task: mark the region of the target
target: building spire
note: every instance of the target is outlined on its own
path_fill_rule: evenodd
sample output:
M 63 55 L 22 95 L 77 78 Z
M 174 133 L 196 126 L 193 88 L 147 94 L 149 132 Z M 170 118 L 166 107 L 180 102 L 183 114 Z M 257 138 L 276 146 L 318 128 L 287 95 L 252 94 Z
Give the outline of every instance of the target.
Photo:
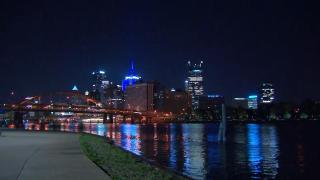
M 134 75 L 135 70 L 134 69 L 134 62 L 135 61 L 131 60 L 131 65 L 130 74 L 133 75 Z
M 72 89 L 72 91 L 78 91 L 78 89 L 76 85 L 74 85 Z

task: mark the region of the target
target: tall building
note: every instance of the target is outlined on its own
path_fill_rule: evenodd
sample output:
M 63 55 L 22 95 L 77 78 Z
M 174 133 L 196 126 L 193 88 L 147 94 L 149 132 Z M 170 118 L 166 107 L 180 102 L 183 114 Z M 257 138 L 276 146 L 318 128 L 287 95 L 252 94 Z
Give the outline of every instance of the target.
M 116 85 L 112 83 L 111 83 L 106 87 L 104 89 L 104 96 L 106 101 L 105 102 L 106 107 L 108 108 L 123 109 L 124 107 L 124 95 L 120 85 Z
M 91 96 L 95 99 L 100 101 L 104 101 L 104 97 L 103 97 L 105 85 L 106 87 L 108 83 L 109 85 L 109 81 L 107 81 L 105 71 L 99 70 L 101 71 L 93 72 L 92 75 L 92 87 Z
M 248 108 L 251 109 L 258 109 L 258 96 L 256 95 L 251 95 L 249 96 L 248 97 Z
M 126 91 L 126 88 L 127 86 L 136 84 L 136 83 L 141 81 L 142 80 L 140 76 L 137 75 L 135 71 L 133 62 L 131 62 L 131 66 L 129 74 L 126 76 L 122 83 L 122 90 L 125 91 Z
M 154 84 L 152 83 L 138 83 L 140 84 L 136 84 L 130 85 L 126 87 L 125 96 L 125 107 L 128 109 L 138 111 L 152 111 L 155 109 L 154 106 Z
M 187 78 L 185 82 L 185 87 L 186 91 L 190 93 L 192 97 L 192 105 L 193 109 L 198 109 L 199 107 L 199 97 L 203 95 L 204 94 L 203 79 L 203 61 L 200 62 L 200 64 L 196 64 L 192 65 L 190 61 L 188 61 L 188 71 Z
M 275 99 L 274 94 L 275 96 L 275 91 L 273 85 L 270 83 L 263 83 L 260 90 L 260 103 L 264 104 L 268 104 L 274 102 Z
M 143 83 L 139 83 L 127 86 L 126 90 L 124 94 L 125 106 L 125 108 L 132 110 L 141 111 L 151 111 L 158 110 L 161 105 L 162 107 L 163 101 L 163 97 L 164 91 L 162 86 L 157 82 L 147 82 Z

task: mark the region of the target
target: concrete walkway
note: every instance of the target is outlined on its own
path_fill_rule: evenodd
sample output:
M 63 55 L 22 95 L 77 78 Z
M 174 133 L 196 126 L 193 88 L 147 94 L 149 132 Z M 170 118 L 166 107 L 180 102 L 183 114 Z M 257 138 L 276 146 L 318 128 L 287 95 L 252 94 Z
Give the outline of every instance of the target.
M 92 179 L 98 180 L 106 179 L 110 179 L 107 175 L 84 155 L 80 148 L 79 139 L 79 135 L 75 134 L 48 132 L 36 132 L 14 131 L 2 131 L 2 135 L 0 138 L 0 180 L 14 180 L 18 179 L 25 180 L 33 180 L 60 179 L 58 180 L 71 179 L 81 180 Z

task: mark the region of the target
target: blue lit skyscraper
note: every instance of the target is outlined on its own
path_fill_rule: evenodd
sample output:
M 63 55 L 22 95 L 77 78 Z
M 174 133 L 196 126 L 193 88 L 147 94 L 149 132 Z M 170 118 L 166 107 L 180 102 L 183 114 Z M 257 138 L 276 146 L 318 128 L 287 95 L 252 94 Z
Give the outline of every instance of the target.
M 203 61 L 200 62 L 200 64 L 195 64 L 193 65 L 192 66 L 190 61 L 188 61 L 188 73 L 187 78 L 185 82 L 185 87 L 186 91 L 190 93 L 192 97 L 192 105 L 193 109 L 198 109 L 199 107 L 199 97 L 203 95 L 204 94 L 203 81 Z
M 132 60 L 131 65 L 130 71 L 129 73 L 125 78 L 122 83 L 122 90 L 125 91 L 127 86 L 136 84 L 137 82 L 141 81 L 141 77 L 136 74 L 135 71 L 133 62 Z

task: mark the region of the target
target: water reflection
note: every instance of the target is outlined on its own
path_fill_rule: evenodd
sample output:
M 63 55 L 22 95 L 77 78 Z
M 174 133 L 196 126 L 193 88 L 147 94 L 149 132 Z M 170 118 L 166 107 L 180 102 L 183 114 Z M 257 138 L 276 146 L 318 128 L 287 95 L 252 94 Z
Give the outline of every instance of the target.
M 183 131 L 182 133 L 183 137 L 184 151 L 184 173 L 191 172 L 192 172 L 198 176 L 192 176 L 197 179 L 201 178 L 204 173 L 205 175 L 205 156 L 204 147 L 205 149 L 204 142 L 204 124 L 194 124 L 191 126 L 188 124 L 183 124 L 182 127 Z
M 135 124 L 124 124 L 121 128 L 121 146 L 130 151 L 138 155 L 142 154 L 141 153 L 140 146 L 141 144 L 140 139 L 141 141 L 139 130 L 139 126 Z
M 260 126 L 261 130 L 260 139 L 261 137 L 262 146 L 261 150 L 262 154 L 262 175 L 265 175 L 272 178 L 276 178 L 276 177 L 278 173 L 279 164 L 278 160 L 279 154 L 278 136 L 276 127 L 273 125 L 269 125 L 271 126 Z
M 150 124 L 146 125 L 138 124 L 113 124 L 85 123 L 81 124 L 75 123 L 59 123 L 43 124 L 26 122 L 25 128 L 31 130 L 55 130 L 76 132 L 81 131 L 111 138 L 115 141 L 115 144 L 134 153 L 155 161 L 161 165 L 182 173 L 195 179 L 245 179 L 264 178 L 268 179 L 290 176 L 289 171 L 283 169 L 292 166 L 300 170 L 298 173 L 303 174 L 308 162 L 306 158 L 306 151 L 310 151 L 310 148 L 306 149 L 306 145 L 302 143 L 298 144 L 287 142 L 282 143 L 282 156 L 280 156 L 280 141 L 279 137 L 283 137 L 283 134 L 279 134 L 279 126 L 268 124 L 234 124 L 228 126 L 228 135 L 226 144 L 220 144 L 217 142 L 218 124 L 213 123 L 205 124 Z M 291 153 L 292 149 L 296 149 L 295 153 Z M 279 161 L 283 155 L 282 162 Z M 293 148 L 285 148 L 287 146 Z M 298 163 L 290 163 L 292 161 Z M 278 175 L 282 173 L 282 176 Z
M 252 176 L 250 177 L 255 178 L 259 178 L 259 176 L 261 172 L 261 163 L 262 159 L 261 148 L 260 131 L 260 126 L 256 124 L 249 124 L 248 126 L 247 124 L 248 132 L 247 134 L 248 138 L 248 144 L 247 142 L 248 150 L 248 163 Z

